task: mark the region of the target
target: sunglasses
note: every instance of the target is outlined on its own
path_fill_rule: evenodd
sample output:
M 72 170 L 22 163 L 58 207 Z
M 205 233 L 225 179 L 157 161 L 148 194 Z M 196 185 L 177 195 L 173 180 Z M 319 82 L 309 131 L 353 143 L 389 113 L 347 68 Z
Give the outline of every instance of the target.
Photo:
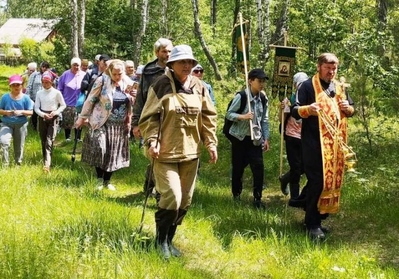
M 193 70 L 193 71 L 195 74 L 202 73 L 205 71 L 202 69 L 200 70 Z

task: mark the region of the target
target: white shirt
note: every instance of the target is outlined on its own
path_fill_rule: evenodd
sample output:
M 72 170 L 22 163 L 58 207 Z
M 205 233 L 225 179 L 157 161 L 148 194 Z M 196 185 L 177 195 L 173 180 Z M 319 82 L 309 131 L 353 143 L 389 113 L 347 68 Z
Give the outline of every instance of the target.
M 38 91 L 36 95 L 36 99 L 34 109 L 37 114 L 41 117 L 45 117 L 44 116 L 45 113 L 43 111 L 51 112 L 55 111 L 55 115 L 59 115 L 66 107 L 66 104 L 64 99 L 60 91 L 52 87 L 50 89 L 46 90 L 47 89 L 42 89 Z

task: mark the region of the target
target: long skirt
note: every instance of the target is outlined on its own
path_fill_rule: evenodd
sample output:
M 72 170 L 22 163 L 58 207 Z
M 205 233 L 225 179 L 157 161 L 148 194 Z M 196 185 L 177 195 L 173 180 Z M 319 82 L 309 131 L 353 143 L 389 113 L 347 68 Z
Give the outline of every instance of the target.
M 118 122 L 107 121 L 101 128 L 94 130 L 90 130 L 85 136 L 83 141 L 82 156 L 82 162 L 85 162 L 92 166 L 100 168 L 108 172 L 112 172 L 122 168 L 128 167 L 130 163 L 130 155 L 128 134 L 126 130 L 126 124 Z

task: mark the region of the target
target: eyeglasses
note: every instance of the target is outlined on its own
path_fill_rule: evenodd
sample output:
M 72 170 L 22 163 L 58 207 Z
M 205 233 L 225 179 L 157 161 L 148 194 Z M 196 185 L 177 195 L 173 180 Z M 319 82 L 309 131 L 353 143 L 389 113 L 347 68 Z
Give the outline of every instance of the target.
M 195 74 L 201 73 L 201 74 L 205 71 L 203 70 L 194 70 L 193 73 L 197 73 Z

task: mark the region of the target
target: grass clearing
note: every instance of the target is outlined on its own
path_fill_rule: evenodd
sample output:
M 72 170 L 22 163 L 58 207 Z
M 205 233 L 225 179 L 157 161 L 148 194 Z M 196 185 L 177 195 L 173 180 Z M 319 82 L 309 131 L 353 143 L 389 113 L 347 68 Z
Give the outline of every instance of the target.
M 148 163 L 137 144 L 131 144 L 131 167 L 115 172 L 113 182 L 117 188 L 116 192 L 96 192 L 94 186 L 96 181 L 93 169 L 80 162 L 81 144 L 78 145 L 76 162 L 72 164 L 71 155 L 73 143 L 64 143 L 62 134 L 58 135 L 53 157 L 53 166 L 50 175 L 43 174 L 39 137 L 37 133 L 30 130 L 26 144 L 24 164 L 20 167 L 14 166 L 0 170 L 1 183 L 0 188 L 0 278 L 201 278 L 344 278 L 399 278 L 399 238 L 398 171 L 396 165 L 398 139 L 394 121 L 383 123 L 381 140 L 376 144 L 378 152 L 370 153 L 363 135 L 350 123 L 352 131 L 350 142 L 357 154 L 356 173 L 346 175 L 340 212 L 330 217 L 325 224 L 332 229 L 325 243 L 315 244 L 306 238 L 302 223 L 304 216 L 303 211 L 287 207 L 287 199 L 280 193 L 278 181 L 279 159 L 279 136 L 276 122 L 272 112 L 272 150 L 265 154 L 265 171 L 267 188 L 263 192 L 268 209 L 264 211 L 255 210 L 252 206 L 251 178 L 249 170 L 245 171 L 243 197 L 241 203 L 234 203 L 231 197 L 229 173 L 230 159 L 228 142 L 220 134 L 219 161 L 216 165 L 207 164 L 208 155 L 204 152 L 193 204 L 186 218 L 176 233 L 176 245 L 185 255 L 181 258 L 175 258 L 167 263 L 159 257 L 153 245 L 155 229 L 154 216 L 156 206 L 154 198 L 149 199 L 142 235 L 137 234 L 143 208 L 144 196 L 142 192 L 145 169 Z

